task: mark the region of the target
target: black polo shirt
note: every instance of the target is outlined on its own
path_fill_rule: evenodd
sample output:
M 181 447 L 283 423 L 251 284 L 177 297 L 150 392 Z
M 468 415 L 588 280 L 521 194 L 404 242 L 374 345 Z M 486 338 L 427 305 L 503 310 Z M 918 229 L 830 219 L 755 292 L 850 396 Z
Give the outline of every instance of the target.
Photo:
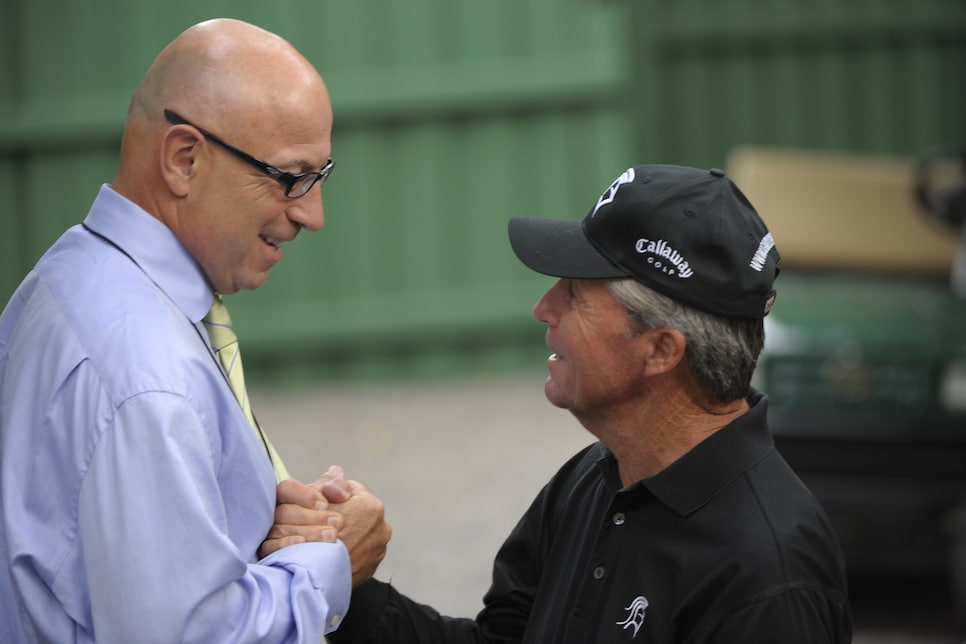
M 343 627 L 332 637 L 333 642 L 514 642 L 580 644 L 619 642 L 658 644 L 685 642 L 814 644 L 851 641 L 851 621 L 847 598 L 844 560 L 823 510 L 774 448 L 766 423 L 767 398 L 753 391 L 750 411 L 701 443 L 660 474 L 622 489 L 615 459 L 602 443 L 593 444 L 568 461 L 543 489 L 503 545 L 494 563 L 493 582 L 477 620 L 443 618 L 430 608 L 415 603 L 382 582 L 372 581 L 356 589 Z

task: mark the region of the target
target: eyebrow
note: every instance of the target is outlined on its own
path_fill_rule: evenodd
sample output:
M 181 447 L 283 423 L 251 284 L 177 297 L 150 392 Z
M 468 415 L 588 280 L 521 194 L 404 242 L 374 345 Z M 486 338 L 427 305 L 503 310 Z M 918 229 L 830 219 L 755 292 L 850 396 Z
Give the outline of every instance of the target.
M 324 167 L 327 162 L 323 162 L 322 166 L 317 166 L 305 158 L 293 160 L 285 165 L 276 166 L 282 169 L 288 167 L 297 168 L 299 172 L 319 172 L 322 167 Z

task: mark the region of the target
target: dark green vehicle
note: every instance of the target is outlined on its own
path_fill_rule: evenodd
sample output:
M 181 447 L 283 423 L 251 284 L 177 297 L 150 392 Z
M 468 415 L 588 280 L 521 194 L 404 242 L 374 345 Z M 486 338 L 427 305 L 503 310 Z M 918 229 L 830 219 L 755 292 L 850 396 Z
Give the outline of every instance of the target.
M 960 243 L 962 217 L 936 217 L 916 201 L 917 163 L 912 160 L 799 151 L 745 148 L 729 157 L 728 170 L 770 226 L 782 257 L 777 301 L 766 321 L 766 344 L 754 383 L 769 395 L 771 424 L 777 446 L 827 510 L 841 540 L 851 573 L 926 572 L 948 575 L 953 605 L 966 618 L 966 591 L 966 290 L 951 277 L 966 247 Z M 960 183 L 957 208 L 962 208 L 966 188 Z M 960 156 L 959 181 L 965 176 Z

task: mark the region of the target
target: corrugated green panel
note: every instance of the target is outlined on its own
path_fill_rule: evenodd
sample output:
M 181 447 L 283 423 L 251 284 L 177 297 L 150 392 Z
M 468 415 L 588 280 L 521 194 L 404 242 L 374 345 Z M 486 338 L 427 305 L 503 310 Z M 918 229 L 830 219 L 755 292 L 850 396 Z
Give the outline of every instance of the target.
M 5 233 L 0 248 L 3 277 L 0 281 L 4 301 L 43 253 L 67 228 L 82 221 L 101 183 L 108 182 L 113 175 L 116 164 L 116 153 L 112 150 L 96 150 L 83 153 L 46 153 L 35 155 L 18 155 L 0 160 L 0 206 Z
M 744 142 L 919 155 L 934 144 L 966 140 L 966 82 L 966 5 L 959 0 L 928 0 L 916 3 L 856 2 L 786 0 L 766 3 L 750 0 L 722 3 L 694 0 L 674 2 L 651 1 L 631 4 L 629 50 L 638 79 L 634 96 L 635 107 L 651 122 L 665 125 L 657 136 L 641 127 L 635 135 L 642 156 L 677 160 L 698 165 L 719 164 L 729 149 Z
M 0 235 L 0 296 L 4 302 L 14 290 L 22 278 L 25 262 L 22 256 L 22 248 L 24 244 L 23 218 L 14 215 L 22 211 L 22 206 L 18 201 L 19 193 L 16 185 L 18 180 L 17 159 L 0 159 L 0 212 L 10 213 L 1 219 L 5 234 Z
M 25 168 L 22 191 L 25 196 L 25 210 L 35 215 L 24 220 L 27 260 L 32 264 L 63 231 L 83 220 L 102 183 L 110 183 L 116 169 L 116 152 L 110 148 L 79 152 L 61 153 L 49 152 L 33 156 Z
M 0 65 L 0 102 L 8 104 L 13 101 L 20 86 L 19 75 L 21 70 L 18 64 L 20 46 L 19 32 L 12 27 L 19 26 L 19 4 L 12 2 L 1 2 L 0 7 L 0 47 L 0 55 L 5 64 Z

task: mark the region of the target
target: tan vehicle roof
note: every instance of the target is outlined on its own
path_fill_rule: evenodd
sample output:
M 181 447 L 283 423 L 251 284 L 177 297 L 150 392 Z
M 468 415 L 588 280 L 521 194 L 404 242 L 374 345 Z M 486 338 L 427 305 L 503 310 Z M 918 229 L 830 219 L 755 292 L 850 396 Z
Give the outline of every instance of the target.
M 949 273 L 958 242 L 957 234 L 930 219 L 915 200 L 915 159 L 903 157 L 796 149 L 743 146 L 733 149 L 726 161 L 726 172 L 745 193 L 765 221 L 774 236 L 783 267 L 862 270 L 913 273 Z

